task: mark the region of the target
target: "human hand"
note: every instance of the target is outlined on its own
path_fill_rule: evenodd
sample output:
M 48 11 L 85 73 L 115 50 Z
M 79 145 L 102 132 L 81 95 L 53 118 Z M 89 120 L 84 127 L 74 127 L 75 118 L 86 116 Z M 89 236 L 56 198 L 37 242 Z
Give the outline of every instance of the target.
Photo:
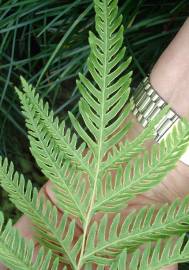
M 176 112 L 182 116 L 186 116 L 189 120 L 189 105 L 188 107 L 189 93 L 188 89 L 189 81 L 188 71 L 189 69 L 189 56 L 188 52 L 189 36 L 189 20 L 187 20 L 181 30 L 168 48 L 160 58 L 152 71 L 150 78 L 152 85 L 159 93 L 170 105 Z M 130 202 L 128 208 L 122 212 L 125 217 L 132 209 L 138 209 L 146 205 L 155 204 L 161 206 L 162 203 L 173 201 L 176 198 L 181 198 L 189 193 L 189 168 L 179 161 L 176 168 L 172 171 L 169 174 L 161 183 L 151 190 L 139 196 Z M 15 225 L 23 236 L 28 239 L 32 239 L 33 235 L 32 224 L 26 216 L 23 216 Z M 131 139 L 137 136 L 141 132 L 142 128 L 135 118 L 131 114 L 130 119 L 131 117 L 134 123 L 134 127 L 130 133 L 128 134 L 126 139 Z M 50 181 L 42 188 L 42 192 L 56 205 L 56 201 L 52 191 Z M 176 270 L 178 266 L 169 266 L 161 270 Z M 76 237 L 82 233 L 82 229 L 78 224 L 78 229 L 76 233 Z M 0 264 L 0 270 L 6 270 L 6 267 Z M 147 146 L 149 149 L 154 142 L 150 142 Z M 36 241 L 36 254 L 38 250 L 38 245 Z
M 181 116 L 189 119 L 189 69 L 189 56 L 188 52 L 189 36 L 189 19 L 187 19 L 185 23 L 174 39 L 159 59 L 152 71 L 150 75 L 150 80 L 152 85 L 164 100 Z M 179 161 L 175 169 L 169 173 L 165 179 L 161 183 L 151 190 L 138 197 L 129 205 L 135 208 L 139 208 L 147 204 L 153 204 L 160 205 L 166 202 L 171 202 L 177 198 L 182 198 L 189 193 L 189 167 L 181 162 Z M 132 138 L 136 137 L 142 129 L 141 125 L 134 119 L 134 127 L 129 135 Z M 174 270 L 179 269 L 177 265 L 165 268 L 165 270 Z M 154 142 L 150 142 L 147 146 L 149 149 Z

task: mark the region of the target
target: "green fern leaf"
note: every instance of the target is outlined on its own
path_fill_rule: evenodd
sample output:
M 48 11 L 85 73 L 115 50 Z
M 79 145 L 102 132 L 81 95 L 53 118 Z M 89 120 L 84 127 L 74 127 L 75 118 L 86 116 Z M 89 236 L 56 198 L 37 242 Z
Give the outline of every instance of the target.
M 86 212 L 87 208 L 88 200 L 90 193 L 86 193 L 86 187 L 87 183 L 82 171 L 78 171 L 72 166 L 69 160 L 64 161 L 64 156 L 56 146 L 50 134 L 43 130 L 43 123 L 41 126 L 40 116 L 39 118 L 32 106 L 29 102 L 28 97 L 20 92 L 19 91 L 19 95 L 26 118 L 28 128 L 30 129 L 30 133 L 29 140 L 30 138 L 31 151 L 43 173 L 54 183 L 55 191 L 59 207 L 63 209 L 66 212 L 73 215 L 73 216 L 77 216 L 83 220 L 85 219 Z
M 127 166 L 124 172 L 122 167 L 118 168 L 115 182 L 115 186 L 109 179 L 111 177 L 107 177 L 105 191 L 98 194 L 99 196 L 95 205 L 94 208 L 99 211 L 111 212 L 126 207 L 126 203 L 137 195 L 146 191 L 150 189 L 162 181 L 169 171 L 175 167 L 176 163 L 185 151 L 188 145 L 189 135 L 189 123 L 183 120 L 179 122 L 177 126 L 173 130 L 165 140 L 160 143 L 160 145 L 154 145 L 151 150 L 150 153 L 146 152 L 142 157 L 136 158 L 132 165 L 132 160 Z
M 12 225 L 11 220 L 7 224 L 3 230 L 4 224 L 4 218 L 2 213 L 0 213 L 0 259 L 2 263 L 8 267 L 13 270 L 35 270 L 37 269 L 41 270 L 45 270 L 49 269 L 50 263 L 52 263 L 52 253 L 50 250 L 46 255 L 43 248 L 40 249 L 35 259 L 33 258 L 34 252 L 34 244 L 31 240 L 27 241 L 21 237 L 19 233 Z M 59 261 L 57 257 L 51 266 L 51 270 L 58 270 Z
M 144 250 L 142 254 L 140 250 L 135 251 L 129 263 L 129 260 L 126 251 L 123 251 L 120 255 L 117 261 L 112 263 L 110 270 L 120 270 L 124 269 L 133 270 L 158 270 L 168 266 L 183 262 L 189 260 L 189 241 L 184 246 L 183 243 L 184 239 L 184 235 L 179 238 L 180 239 L 171 238 L 165 243 L 161 240 L 158 241 L 156 245 L 149 243 Z
M 3 161 L 0 157 L 0 183 L 3 188 L 7 191 L 11 200 L 16 206 L 22 212 L 27 215 L 35 226 L 36 236 L 39 242 L 51 249 L 56 253 L 62 253 L 62 260 L 72 264 L 75 268 L 76 263 L 75 258 L 76 253 L 79 252 L 79 246 L 81 242 L 81 238 L 72 249 L 72 241 L 74 237 L 73 232 L 75 230 L 76 224 L 74 220 L 69 226 L 68 230 L 66 228 L 67 224 L 69 224 L 69 218 L 64 214 L 60 221 L 58 221 L 58 213 L 56 207 L 52 206 L 51 202 L 47 200 L 42 196 L 40 198 L 36 188 L 33 189 L 30 181 L 26 182 L 23 175 L 20 175 L 16 172 L 14 172 L 14 167 L 11 162 L 9 166 L 7 159 Z M 65 235 L 66 229 L 67 233 Z
M 126 75 L 123 74 L 132 60 L 123 61 L 125 53 L 125 48 L 123 48 L 123 27 L 121 26 L 122 16 L 118 16 L 118 12 L 117 1 L 94 1 L 96 12 L 96 29 L 98 33 L 98 37 L 94 33 L 90 33 L 89 40 L 91 51 L 88 61 L 89 72 L 94 82 L 92 84 L 90 79 L 80 74 L 80 80 L 76 82 L 82 96 L 79 105 L 80 112 L 87 128 L 91 135 L 90 137 L 71 113 L 69 114 L 73 125 L 78 133 L 93 151 L 95 158 L 102 161 L 102 159 L 106 153 L 112 146 L 119 142 L 121 138 L 125 135 L 128 130 L 129 126 L 127 125 L 115 133 L 115 128 L 117 129 L 123 122 L 131 110 L 131 106 L 124 108 L 129 96 L 130 90 L 129 88 L 131 80 L 131 72 Z M 112 122 L 115 118 L 116 114 L 118 116 L 114 122 Z M 119 114 L 123 109 L 123 113 Z
M 94 212 L 94 206 L 96 195 L 101 188 L 101 180 L 103 176 L 102 168 L 103 164 L 103 159 L 112 146 L 118 143 L 123 136 L 128 132 L 130 125 L 125 125 L 123 129 L 119 129 L 124 120 L 131 110 L 132 106 L 125 106 L 128 100 L 130 92 L 131 72 L 126 75 L 124 73 L 132 60 L 122 61 L 126 50 L 123 47 L 123 27 L 121 26 L 122 16 L 118 16 L 118 10 L 117 1 L 110 1 L 106 0 L 102 1 L 94 1 L 96 13 L 96 28 L 98 36 L 90 32 L 89 40 L 91 51 L 88 61 L 89 77 L 80 75 L 80 79 L 77 84 L 82 97 L 79 103 L 79 109 L 87 130 L 86 132 L 71 112 L 69 114 L 72 124 L 79 135 L 87 144 L 93 153 L 94 179 L 92 187 L 92 192 L 87 216 L 84 225 L 83 241 L 80 258 L 78 264 L 79 270 L 83 264 L 83 257 L 85 246 L 85 240 L 90 222 L 92 216 Z M 115 133 L 115 125 L 114 121 L 116 121 L 117 129 Z
M 37 138 L 37 132 L 41 132 L 41 129 L 49 136 L 54 144 L 54 148 L 58 149 L 64 157 L 72 161 L 78 169 L 80 169 L 90 174 L 91 172 L 91 168 L 88 163 L 90 159 L 91 152 L 89 150 L 85 156 L 84 151 L 86 148 L 86 144 L 84 143 L 77 148 L 77 138 L 76 134 L 71 135 L 70 129 L 68 127 L 67 130 L 64 121 L 60 123 L 59 119 L 54 117 L 54 112 L 49 110 L 49 106 L 47 102 L 45 104 L 36 92 L 34 88 L 29 84 L 26 81 L 23 77 L 21 77 L 22 87 L 24 94 L 16 88 L 18 94 L 22 104 L 24 113 L 28 120 L 27 124 L 30 133 L 33 137 Z M 29 121 L 29 115 L 30 109 L 39 122 L 37 126 L 33 126 Z M 28 110 L 28 106 L 31 108 Z
M 122 224 L 120 214 L 116 214 L 109 229 L 108 217 L 106 214 L 100 222 L 99 228 L 95 222 L 90 229 L 86 245 L 86 252 L 83 258 L 87 261 L 96 260 L 100 257 L 106 258 L 107 256 L 114 258 L 117 254 L 121 252 L 126 248 L 129 252 L 134 250 L 139 246 L 148 241 L 155 241 L 160 238 L 166 238 L 187 231 L 189 220 L 189 195 L 183 201 L 175 200 L 169 207 L 167 204 L 161 207 L 158 211 L 155 207 L 143 208 L 139 211 L 135 211 L 129 214 Z M 108 237 L 104 238 L 106 234 Z

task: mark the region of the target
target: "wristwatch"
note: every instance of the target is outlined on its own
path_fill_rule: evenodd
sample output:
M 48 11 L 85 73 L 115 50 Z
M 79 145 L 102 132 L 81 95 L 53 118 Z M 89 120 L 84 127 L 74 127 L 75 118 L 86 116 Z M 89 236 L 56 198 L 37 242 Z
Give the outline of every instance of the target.
M 145 128 L 152 119 L 167 105 L 166 101 L 161 98 L 152 86 L 150 82 L 149 77 L 146 77 L 139 85 L 135 91 L 133 98 L 134 102 L 133 114 L 135 115 L 138 120 L 142 125 Z M 178 115 L 174 110 L 170 109 L 167 113 L 158 124 L 155 128 L 155 139 L 158 143 L 167 136 L 167 135 L 175 125 L 180 119 Z M 189 165 L 189 148 L 188 148 L 184 155 L 181 157 L 180 161 L 181 161 L 186 164 Z

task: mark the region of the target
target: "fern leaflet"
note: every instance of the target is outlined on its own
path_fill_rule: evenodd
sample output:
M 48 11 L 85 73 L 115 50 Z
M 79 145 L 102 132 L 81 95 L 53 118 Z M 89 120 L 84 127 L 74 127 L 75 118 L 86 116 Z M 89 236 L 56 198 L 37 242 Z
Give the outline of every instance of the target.
M 125 218 L 124 222 L 122 222 L 122 216 L 119 214 L 115 215 L 110 226 L 108 216 L 106 215 L 101 219 L 99 225 L 95 221 L 89 231 L 89 232 L 86 244 L 86 252 L 83 258 L 87 261 L 92 261 L 101 260 L 96 257 L 108 257 L 113 258 L 125 248 L 130 252 L 132 251 L 145 242 L 150 241 L 154 241 L 160 238 L 166 238 L 176 234 L 180 234 L 184 232 L 188 229 L 189 215 L 189 195 L 183 201 L 175 200 L 170 206 L 166 205 L 162 206 L 158 211 L 155 207 L 146 208 L 146 207 L 138 211 L 132 212 Z
M 42 195 L 40 198 L 36 188 L 33 189 L 30 181 L 26 184 L 23 175 L 20 175 L 16 172 L 14 172 L 14 167 L 11 162 L 9 166 L 6 158 L 4 161 L 0 158 L 0 181 L 1 185 L 8 193 L 11 200 L 16 206 L 17 208 L 29 217 L 35 226 L 36 236 L 40 242 L 47 247 L 52 249 L 56 253 L 62 253 L 62 260 L 72 264 L 74 267 L 76 264 L 75 257 L 75 253 L 79 252 L 79 247 L 81 239 L 76 243 L 75 248 L 72 249 L 72 241 L 74 237 L 74 232 L 76 225 L 76 223 L 73 219 L 66 234 L 66 225 L 69 224 L 69 218 L 64 214 L 60 221 L 58 221 L 58 213 L 56 207 L 52 206 L 51 202 L 44 199 Z
M 26 80 L 21 76 L 22 87 L 24 94 L 17 88 L 16 89 L 21 101 L 26 119 L 31 109 L 34 114 L 35 112 L 34 117 L 36 117 L 37 125 L 33 126 L 31 122 L 28 121 L 28 127 L 32 136 L 37 138 L 37 132 L 43 130 L 46 135 L 50 137 L 54 144 L 54 148 L 58 149 L 62 156 L 72 161 L 77 167 L 77 168 L 82 170 L 90 174 L 91 172 L 91 168 L 88 163 L 90 159 L 91 152 L 89 150 L 86 156 L 82 155 L 87 145 L 83 142 L 78 149 L 77 146 L 77 138 L 76 134 L 71 135 L 69 127 L 66 131 L 65 121 L 60 123 L 59 119 L 54 117 L 53 111 L 50 112 L 48 102 L 44 103 L 42 99 L 40 99 L 39 94 L 36 93 L 34 88 L 26 82 Z M 31 108 L 28 110 L 28 106 Z
M 85 218 L 89 196 L 90 192 L 88 194 L 85 192 L 87 183 L 82 171 L 76 171 L 69 160 L 64 161 L 64 156 L 56 147 L 53 140 L 51 140 L 51 136 L 43 129 L 43 125 L 41 125 L 40 118 L 33 109 L 28 100 L 27 96 L 19 92 L 19 96 L 22 104 L 27 121 L 27 125 L 30 131 L 30 136 L 29 136 L 31 147 L 31 151 L 36 160 L 38 164 L 41 168 L 44 174 L 54 183 L 57 196 L 58 203 L 61 208 L 68 213 L 80 217 L 83 221 Z
M 33 258 L 34 254 L 34 244 L 31 240 L 27 242 L 21 237 L 19 233 L 12 225 L 11 220 L 7 224 L 3 230 L 4 224 L 4 218 L 2 213 L 0 213 L 0 258 L 3 263 L 8 267 L 13 270 L 37 270 L 35 269 L 43 270 L 47 270 L 50 265 L 52 261 L 52 253 L 49 251 L 46 255 L 43 248 L 40 249 L 36 258 Z M 51 266 L 51 270 L 58 270 L 59 261 L 57 257 Z
M 120 208 L 123 208 L 129 200 L 133 198 L 137 195 L 152 188 L 161 181 L 162 181 L 169 171 L 175 167 L 176 163 L 185 151 L 188 145 L 189 135 L 189 124 L 184 120 L 179 122 L 177 126 L 174 128 L 173 132 L 169 134 L 169 136 L 158 145 L 154 145 L 151 150 L 150 153 L 146 152 L 142 157 L 137 158 L 132 162 L 128 163 L 124 173 L 122 166 L 117 170 L 117 174 L 114 186 L 110 180 L 110 177 L 107 177 L 106 186 L 104 193 L 100 192 L 95 206 L 96 210 L 101 211 L 115 211 Z
M 124 269 L 133 270 L 158 270 L 162 268 L 168 266 L 173 265 L 176 263 L 180 263 L 189 260 L 189 241 L 183 248 L 184 235 L 179 238 L 180 239 L 171 238 L 165 243 L 161 240 L 158 241 L 155 247 L 150 242 L 144 250 L 143 255 L 139 249 L 133 254 L 130 263 L 127 256 L 127 252 L 125 251 L 119 256 L 118 261 L 113 263 L 110 270 L 120 270 Z

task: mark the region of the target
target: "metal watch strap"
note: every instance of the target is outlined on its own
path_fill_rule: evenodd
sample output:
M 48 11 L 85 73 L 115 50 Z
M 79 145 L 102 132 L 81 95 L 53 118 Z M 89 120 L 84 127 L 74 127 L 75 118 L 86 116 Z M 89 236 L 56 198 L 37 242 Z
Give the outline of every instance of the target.
M 167 104 L 158 94 L 153 88 L 150 82 L 148 77 L 146 77 L 139 85 L 136 90 L 133 98 L 134 100 L 134 104 L 133 113 L 136 117 L 143 127 L 146 127 L 151 120 L 164 108 Z M 170 109 L 167 114 L 163 117 L 159 124 L 156 127 L 156 135 L 155 139 L 158 143 L 169 133 L 173 126 L 178 122 L 180 118 L 177 114 L 177 113 Z M 189 165 L 189 148 L 188 148 L 184 155 L 181 157 L 180 161 L 181 161 L 186 164 Z

